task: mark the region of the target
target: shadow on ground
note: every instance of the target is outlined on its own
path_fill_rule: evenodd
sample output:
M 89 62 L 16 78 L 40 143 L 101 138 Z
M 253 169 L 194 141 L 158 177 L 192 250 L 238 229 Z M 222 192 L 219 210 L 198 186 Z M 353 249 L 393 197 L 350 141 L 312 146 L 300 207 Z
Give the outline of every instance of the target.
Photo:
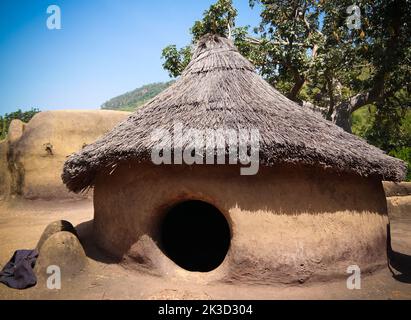
M 392 249 L 391 240 L 391 228 L 389 224 L 387 227 L 387 247 L 388 267 L 391 272 L 394 279 L 401 282 L 406 283 L 411 283 L 411 255 L 404 254 L 397 252 Z
M 100 262 L 108 264 L 117 264 L 121 262 L 121 259 L 111 256 L 96 246 L 94 239 L 93 232 L 93 220 L 88 221 L 79 224 L 75 227 L 77 231 L 81 244 L 82 244 L 86 254 L 90 259 Z

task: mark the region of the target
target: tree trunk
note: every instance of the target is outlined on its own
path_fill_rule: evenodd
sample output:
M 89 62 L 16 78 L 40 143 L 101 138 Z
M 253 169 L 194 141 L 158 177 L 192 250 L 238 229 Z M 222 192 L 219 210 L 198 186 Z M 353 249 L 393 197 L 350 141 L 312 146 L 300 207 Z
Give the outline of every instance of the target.
M 338 126 L 342 128 L 347 132 L 352 133 L 351 125 L 352 125 L 351 119 L 351 115 L 353 111 L 352 107 L 348 101 L 343 101 L 345 102 L 340 103 L 334 110 L 332 117 L 332 122 L 336 124 Z
M 351 114 L 360 108 L 368 104 L 375 102 L 377 97 L 374 92 L 366 93 L 361 93 L 356 95 L 352 97 L 348 100 L 344 101 L 337 105 L 333 114 L 332 119 L 334 123 L 342 128 L 347 132 L 352 133 L 351 126 Z
M 291 91 L 289 92 L 288 97 L 290 100 L 295 101 L 297 100 L 297 96 L 303 86 L 305 82 L 305 78 L 303 76 L 297 75 L 295 77 L 295 83 Z

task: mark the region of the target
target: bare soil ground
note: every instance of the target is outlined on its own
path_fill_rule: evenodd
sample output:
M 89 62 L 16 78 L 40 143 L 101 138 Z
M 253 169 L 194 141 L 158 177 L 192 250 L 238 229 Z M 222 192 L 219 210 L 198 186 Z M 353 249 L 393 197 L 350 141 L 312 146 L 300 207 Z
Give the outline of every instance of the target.
M 391 220 L 392 247 L 395 253 L 395 269 L 386 268 L 372 275 L 362 277 L 361 290 L 347 290 L 346 280 L 329 283 L 306 283 L 300 286 L 265 286 L 259 285 L 245 286 L 222 284 L 201 284 L 172 279 L 168 280 L 126 269 L 111 258 L 106 256 L 93 245 L 90 231 L 92 226 L 93 208 L 91 200 L 68 201 L 16 201 L 9 202 L 0 202 L 0 266 L 3 266 L 17 249 L 31 249 L 35 247 L 45 227 L 51 222 L 58 220 L 68 220 L 76 227 L 88 257 L 88 267 L 73 279 L 62 279 L 62 288 L 58 290 L 47 289 L 45 283 L 39 282 L 35 287 L 24 290 L 13 290 L 0 283 L 0 299 L 411 299 L 411 218 Z

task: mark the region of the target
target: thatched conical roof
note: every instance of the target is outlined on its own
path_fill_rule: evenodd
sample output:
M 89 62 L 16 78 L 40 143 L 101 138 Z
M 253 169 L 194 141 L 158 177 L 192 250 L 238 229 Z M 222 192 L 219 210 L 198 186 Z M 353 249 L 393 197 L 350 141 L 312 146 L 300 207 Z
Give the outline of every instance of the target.
M 159 127 L 171 129 L 174 123 L 180 123 L 195 129 L 237 128 L 257 128 L 260 133 L 260 163 L 267 165 L 278 163 L 310 165 L 325 167 L 341 172 L 352 172 L 362 176 L 377 176 L 382 179 L 397 181 L 404 179 L 406 168 L 405 163 L 391 157 L 357 137 L 344 131 L 312 111 L 296 104 L 281 94 L 256 73 L 253 65 L 241 55 L 230 40 L 208 34 L 198 42 L 192 60 L 179 79 L 167 89 L 150 101 L 111 131 L 94 143 L 68 158 L 65 164 L 62 179 L 70 190 L 77 192 L 93 185 L 95 174 L 101 170 L 108 170 L 125 161 L 149 161 L 153 143 L 151 137 L 152 130 Z

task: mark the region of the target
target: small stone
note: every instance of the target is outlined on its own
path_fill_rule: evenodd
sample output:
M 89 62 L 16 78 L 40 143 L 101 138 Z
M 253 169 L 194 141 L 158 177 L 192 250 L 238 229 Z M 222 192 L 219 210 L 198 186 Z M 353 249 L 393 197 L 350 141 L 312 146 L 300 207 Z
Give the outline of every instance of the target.
M 86 267 L 87 259 L 84 250 L 77 237 L 71 233 L 66 231 L 61 231 L 50 236 L 41 247 L 35 268 L 36 272 L 39 276 L 48 277 L 47 268 L 50 266 L 58 266 L 60 269 L 62 277 L 69 277 L 78 274 Z
M 39 252 L 45 241 L 51 236 L 59 232 L 64 231 L 69 232 L 78 237 L 76 230 L 73 225 L 69 222 L 64 220 L 60 220 L 51 223 L 45 228 L 36 247 L 36 248 Z

